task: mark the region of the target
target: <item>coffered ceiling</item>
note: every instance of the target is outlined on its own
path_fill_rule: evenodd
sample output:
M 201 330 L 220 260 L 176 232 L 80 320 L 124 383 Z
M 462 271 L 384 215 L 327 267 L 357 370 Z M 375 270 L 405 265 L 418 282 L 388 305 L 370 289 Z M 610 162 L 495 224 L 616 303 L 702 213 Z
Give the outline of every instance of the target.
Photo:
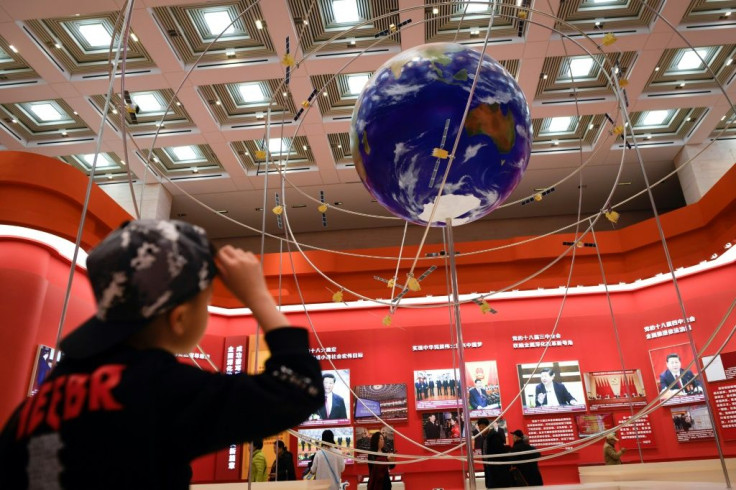
M 736 0 L 507 0 L 492 2 L 393 0 L 280 0 L 242 1 L 134 0 L 129 25 L 125 22 L 126 4 L 120 0 L 57 2 L 26 0 L 0 4 L 0 143 L 3 149 L 31 151 L 55 157 L 89 174 L 98 140 L 102 142 L 95 180 L 102 186 L 123 186 L 130 167 L 134 181 L 160 182 L 173 196 L 172 216 L 200 223 L 217 239 L 249 239 L 264 227 L 269 233 L 282 234 L 285 218 L 299 238 L 337 248 L 398 244 L 405 224 L 382 209 L 361 184 L 352 162 L 348 133 L 351 114 L 361 87 L 378 67 L 400 51 L 428 42 L 455 41 L 480 51 L 488 37 L 487 53 L 501 62 L 526 93 L 533 119 L 533 152 L 527 173 L 507 204 L 479 222 L 457 228 L 459 239 L 470 240 L 544 234 L 575 220 L 579 202 L 583 218 L 599 212 L 607 195 L 613 192 L 622 227 L 653 216 L 647 196 L 628 199 L 646 188 L 635 152 L 613 130 L 618 104 L 610 79 L 622 79 L 632 124 L 650 183 L 675 171 L 674 159 L 684 146 L 734 138 L 734 112 L 720 87 L 735 99 Z M 686 204 L 676 173 L 653 190 L 660 213 Z M 115 54 L 120 56 L 112 97 L 106 97 Z M 127 50 L 115 53 L 109 47 L 123 29 Z M 289 70 L 283 60 L 287 52 L 297 62 Z M 278 204 L 285 206 L 285 217 L 270 212 Z M 422 231 L 412 226 L 410 242 Z M 317 209 L 322 202 L 329 204 L 326 213 Z M 604 220 L 598 226 L 609 229 L 612 224 Z M 544 191 L 541 202 L 531 198 Z

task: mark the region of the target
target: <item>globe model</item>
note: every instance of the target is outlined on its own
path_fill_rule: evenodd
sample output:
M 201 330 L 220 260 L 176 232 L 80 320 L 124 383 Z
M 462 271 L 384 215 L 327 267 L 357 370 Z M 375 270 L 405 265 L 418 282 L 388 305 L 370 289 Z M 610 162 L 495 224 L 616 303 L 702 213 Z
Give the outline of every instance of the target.
M 481 54 L 454 43 L 433 43 L 407 50 L 388 61 L 374 73 L 358 97 L 351 122 L 351 149 L 357 171 L 365 186 L 375 199 L 392 213 L 411 222 L 426 226 L 436 206 L 431 226 L 445 226 L 449 217 L 453 226 L 477 220 L 490 212 L 504 201 L 518 184 L 528 163 L 531 147 L 531 119 L 525 97 L 513 77 L 497 62 L 488 56 L 483 56 L 477 84 L 464 121 L 463 117 Z M 456 152 L 451 153 L 459 132 L 460 137 Z M 443 158 L 443 149 L 450 152 L 449 158 Z

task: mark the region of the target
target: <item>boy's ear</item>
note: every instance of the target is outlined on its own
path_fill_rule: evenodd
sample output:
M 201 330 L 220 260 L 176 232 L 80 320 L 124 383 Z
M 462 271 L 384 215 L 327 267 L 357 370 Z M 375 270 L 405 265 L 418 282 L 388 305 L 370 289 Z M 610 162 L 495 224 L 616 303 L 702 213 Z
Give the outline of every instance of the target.
M 168 312 L 167 317 L 168 321 L 168 325 L 172 332 L 178 336 L 185 333 L 185 323 L 184 318 L 187 312 L 188 307 L 187 303 L 183 303 L 178 305 Z

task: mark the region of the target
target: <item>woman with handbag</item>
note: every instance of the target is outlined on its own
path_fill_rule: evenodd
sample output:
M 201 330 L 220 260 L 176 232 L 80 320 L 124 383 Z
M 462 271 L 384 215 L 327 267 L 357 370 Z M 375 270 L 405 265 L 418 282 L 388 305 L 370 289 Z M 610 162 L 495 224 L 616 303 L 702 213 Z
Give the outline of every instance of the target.
M 372 454 L 368 455 L 369 477 L 367 485 L 367 490 L 389 490 L 392 486 L 389 471 L 396 465 L 390 464 L 384 464 L 393 461 L 393 456 L 387 456 Z M 384 447 L 385 441 L 382 432 L 375 432 L 371 438 L 370 451 L 376 453 L 381 453 L 385 452 Z M 383 464 L 371 464 L 370 461 L 379 462 Z
M 308 476 L 313 475 L 315 480 L 328 480 L 330 483 L 330 490 L 341 490 L 342 486 L 341 479 L 341 473 L 344 471 L 345 465 L 344 459 L 336 453 L 336 449 L 325 450 L 324 448 L 320 448 L 315 454 Z M 325 430 L 322 434 L 322 441 L 335 445 L 334 433 L 330 430 Z M 313 479 L 308 477 L 304 479 Z

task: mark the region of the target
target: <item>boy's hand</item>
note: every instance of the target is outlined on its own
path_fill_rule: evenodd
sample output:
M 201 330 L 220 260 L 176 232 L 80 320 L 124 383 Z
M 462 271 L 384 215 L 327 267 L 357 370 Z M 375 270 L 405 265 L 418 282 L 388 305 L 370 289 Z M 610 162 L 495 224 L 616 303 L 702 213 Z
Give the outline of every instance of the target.
M 277 309 L 274 301 L 268 290 L 259 261 L 254 254 L 225 244 L 218 252 L 215 261 L 223 281 L 230 291 L 246 306 L 251 310 L 265 332 L 277 327 L 288 326 L 288 321 Z

